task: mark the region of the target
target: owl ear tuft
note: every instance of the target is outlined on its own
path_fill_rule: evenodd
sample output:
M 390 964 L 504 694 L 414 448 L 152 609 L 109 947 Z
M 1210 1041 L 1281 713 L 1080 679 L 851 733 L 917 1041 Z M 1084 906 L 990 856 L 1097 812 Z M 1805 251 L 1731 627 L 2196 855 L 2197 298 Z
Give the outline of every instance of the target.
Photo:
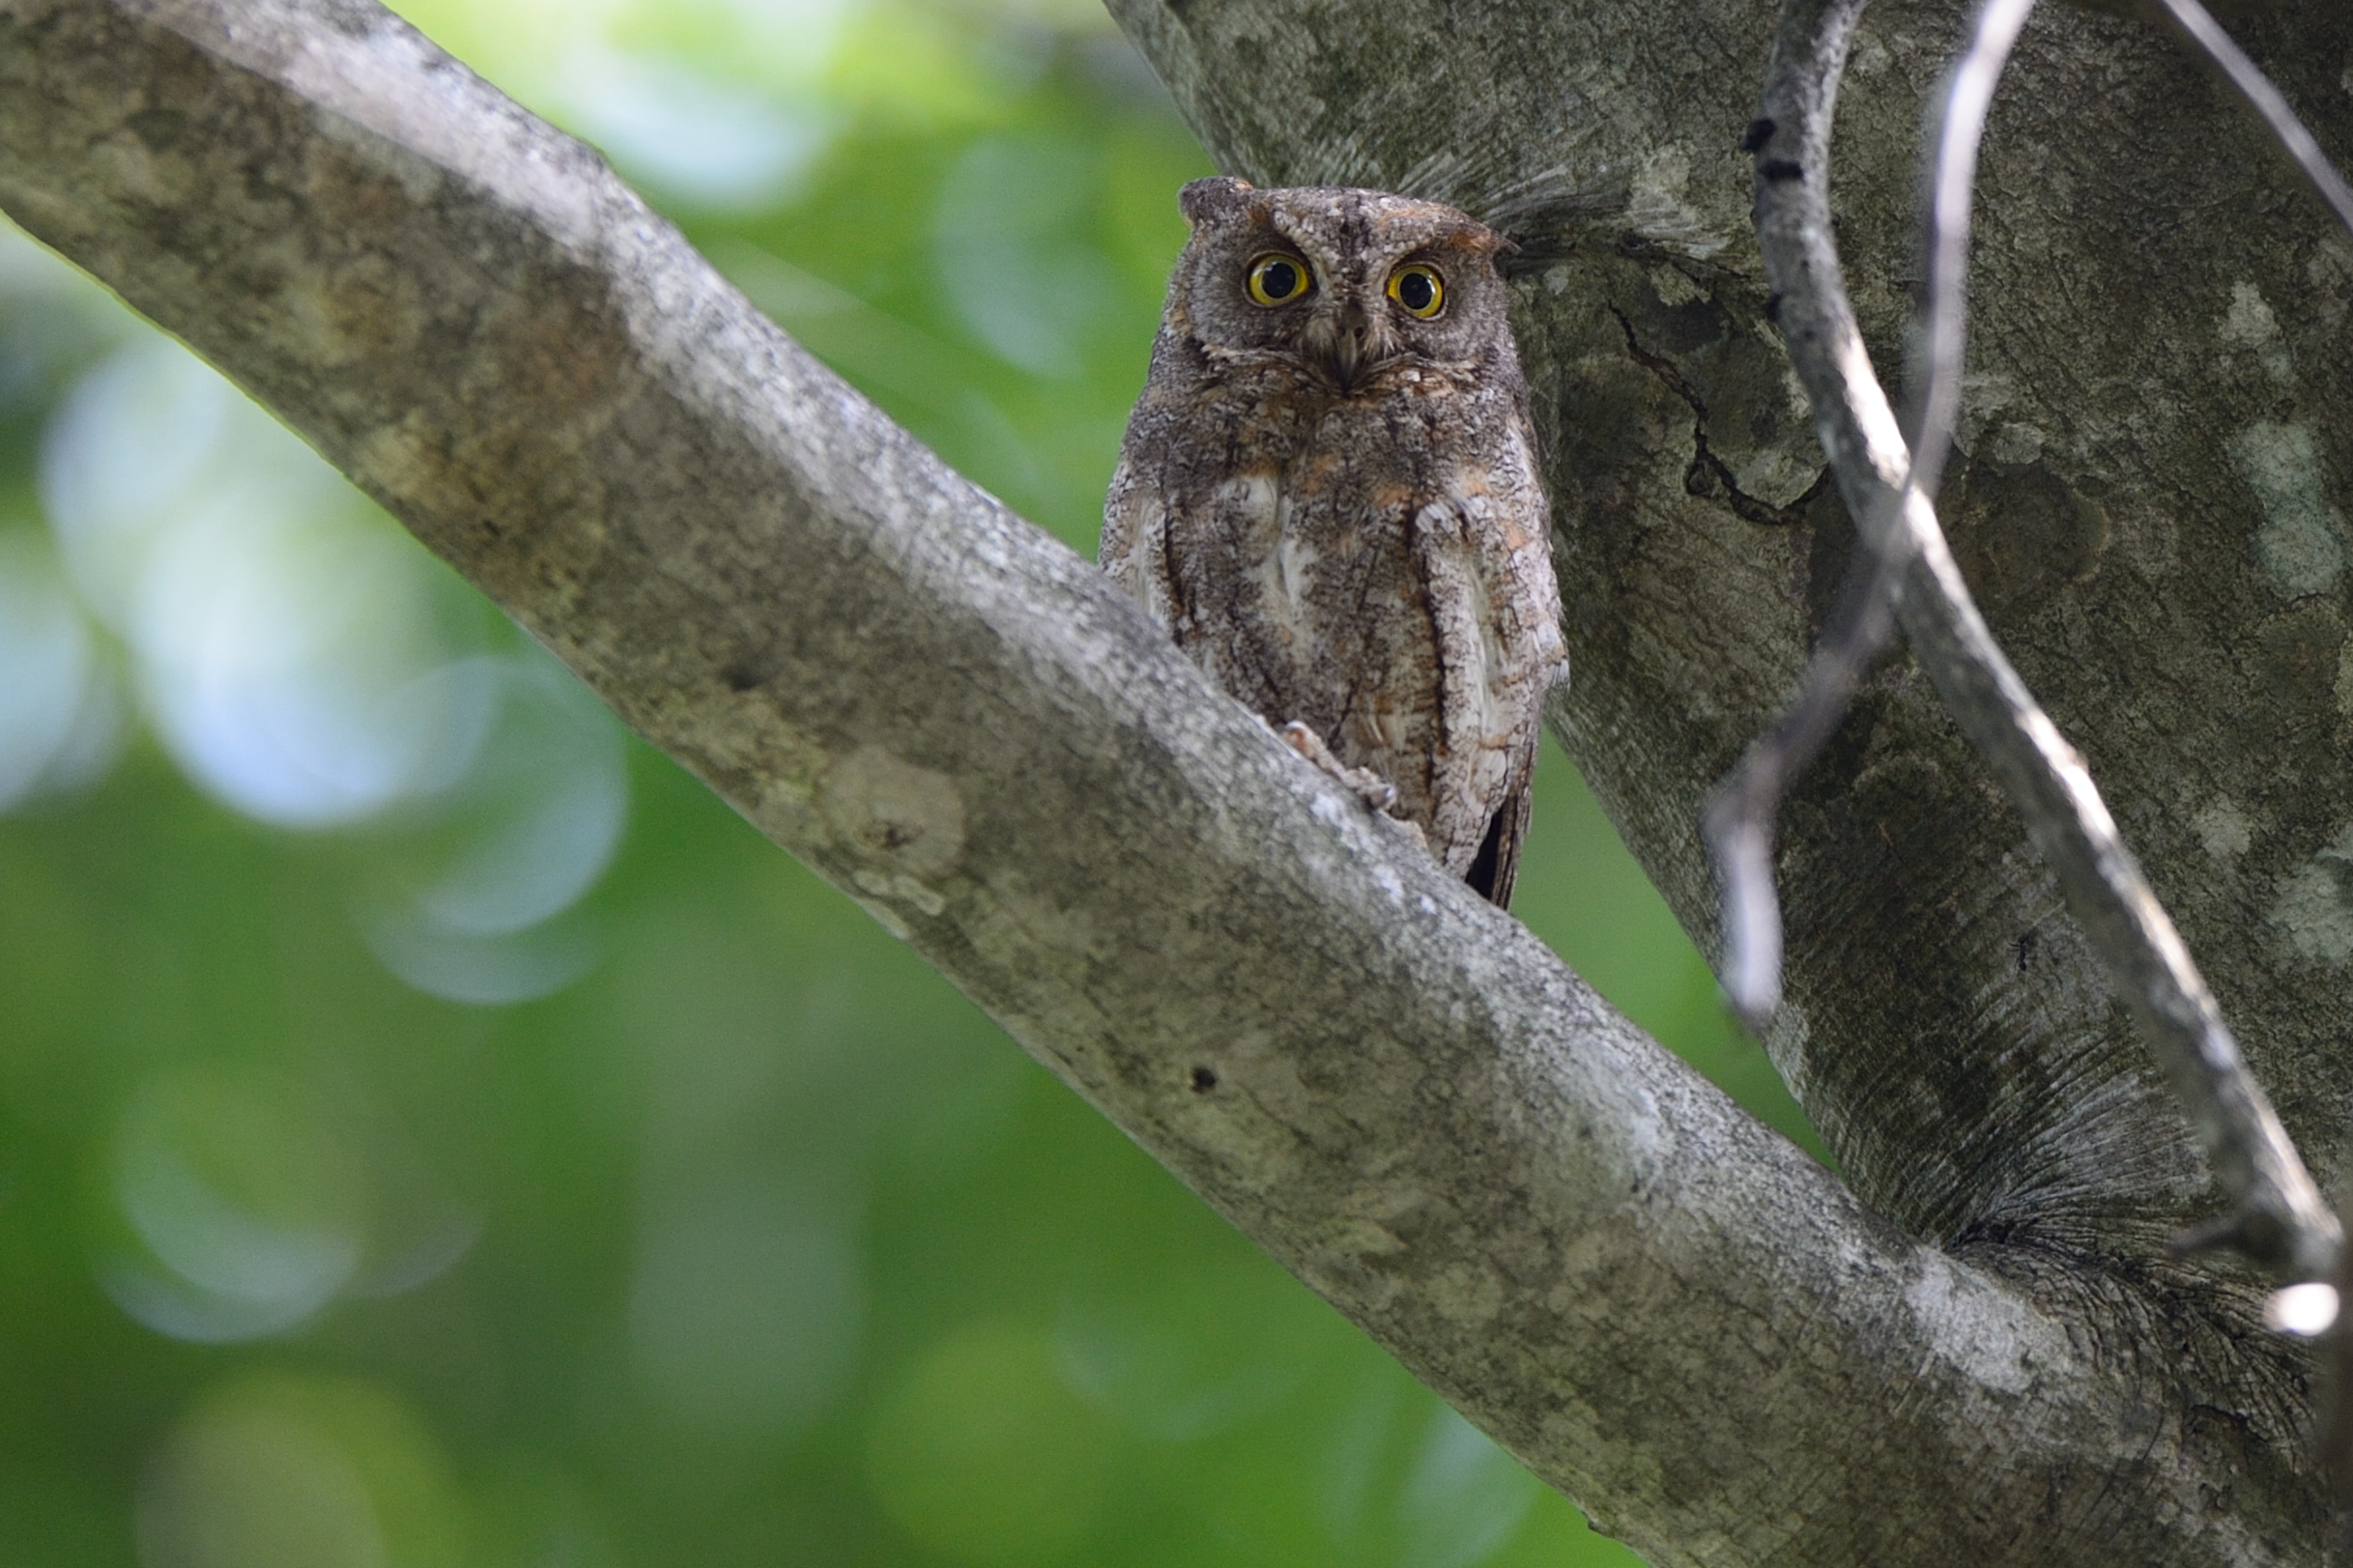
M 1482 256 L 1491 258 L 1515 252 L 1519 247 L 1507 235 L 1475 220 L 1466 220 L 1451 239 L 1454 244 Z
M 1208 217 L 1232 215 L 1243 208 L 1243 194 L 1253 191 L 1253 186 L 1238 178 L 1221 176 L 1190 182 L 1179 192 L 1180 209 L 1187 221 L 1197 228 Z

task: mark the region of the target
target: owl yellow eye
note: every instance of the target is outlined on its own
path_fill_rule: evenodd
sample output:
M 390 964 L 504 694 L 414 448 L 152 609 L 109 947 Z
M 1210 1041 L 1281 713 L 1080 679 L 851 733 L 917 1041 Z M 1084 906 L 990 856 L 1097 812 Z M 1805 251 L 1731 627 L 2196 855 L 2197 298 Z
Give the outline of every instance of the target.
M 1407 264 L 1396 269 L 1388 279 L 1387 294 L 1412 316 L 1425 320 L 1435 317 L 1443 307 L 1445 293 L 1443 280 L 1435 270 L 1423 264 Z
M 1293 256 L 1271 252 L 1252 260 L 1247 275 L 1247 289 L 1251 299 L 1260 305 L 1275 306 L 1295 300 L 1309 292 L 1312 280 L 1306 265 Z

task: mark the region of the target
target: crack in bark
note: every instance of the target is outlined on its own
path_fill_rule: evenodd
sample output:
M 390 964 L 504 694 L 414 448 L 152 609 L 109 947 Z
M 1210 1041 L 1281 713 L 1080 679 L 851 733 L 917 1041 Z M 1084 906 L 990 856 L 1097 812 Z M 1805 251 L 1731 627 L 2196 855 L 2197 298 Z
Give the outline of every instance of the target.
M 1721 496 L 1736 515 L 1748 522 L 1765 527 L 1792 527 L 1803 523 L 1810 508 L 1832 482 L 1832 470 L 1825 465 L 1799 498 L 1787 504 L 1775 505 L 1741 490 L 1729 465 L 1712 449 L 1709 437 L 1710 416 L 1705 398 L 1670 358 L 1642 347 L 1628 315 L 1613 304 L 1604 306 L 1619 323 L 1630 356 L 1690 408 L 1694 417 L 1693 432 L 1694 455 L 1684 473 L 1684 490 L 1695 497 Z

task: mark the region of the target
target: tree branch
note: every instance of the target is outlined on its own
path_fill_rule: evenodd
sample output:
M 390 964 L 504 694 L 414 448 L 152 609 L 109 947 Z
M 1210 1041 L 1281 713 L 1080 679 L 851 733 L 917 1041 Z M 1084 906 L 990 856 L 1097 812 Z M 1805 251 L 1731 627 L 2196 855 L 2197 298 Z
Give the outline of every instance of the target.
M 1839 609 L 1789 710 L 1751 744 L 1735 772 L 1710 799 L 1704 823 L 1724 894 L 1724 956 L 1720 970 L 1727 996 L 1752 1029 L 1764 1033 L 1780 1002 L 1783 931 L 1771 866 L 1775 818 L 1795 778 L 1820 753 L 1842 718 L 1868 666 L 1885 647 L 1893 630 L 1893 589 L 1908 559 L 1907 537 L 1891 515 L 1914 493 L 1935 498 L 1950 452 L 1965 358 L 1966 253 L 1977 147 L 1994 86 L 2034 0 L 1993 0 L 1981 9 L 1971 40 L 1954 68 L 1935 124 L 1929 189 L 1926 299 L 1908 379 L 1918 405 L 1905 441 L 1913 455 L 1900 495 L 1889 491 L 1861 529 L 1866 550 L 1850 574 Z M 1775 128 L 1761 118 L 1748 136 L 1762 147 Z
M 365 0 L 0 0 L 0 206 L 235 377 L 539 637 L 646 734 L 924 954 L 1047 1064 L 1293 1270 L 1653 1563 L 2276 1562 L 2297 1548 L 2200 1504 L 2209 1458 L 2194 1444 L 2151 1449 L 2139 1373 L 2061 1309 L 1903 1237 L 1607 1008 L 1519 927 L 1446 877 L 1206 684 L 1092 568 L 948 470 L 759 315 L 586 149 L 537 123 Z M 2107 1501 L 2124 1471 L 2167 1505 L 2113 1515 Z
M 2011 650 L 2091 752 L 2296 1135 L 2331 1159 L 2353 1106 L 2340 1042 L 2352 963 L 2346 637 L 2333 589 L 2345 559 L 2339 431 L 2353 377 L 2330 347 L 2347 292 L 2341 243 L 2276 191 L 2268 155 L 2152 31 L 2059 8 L 2025 41 L 1987 159 L 1973 385 L 1952 522 Z M 1707 792 L 1785 701 L 1854 549 L 1845 510 L 1814 501 L 1819 448 L 1805 413 L 1782 417 L 1785 359 L 1749 228 L 1755 172 L 1738 154 L 1770 25 L 1758 0 L 1703 0 L 1671 12 L 1601 5 L 1357 7 L 1335 0 L 1113 4 L 1223 168 L 1264 183 L 1361 182 L 1442 197 L 1506 225 L 1523 246 L 1516 328 L 1536 398 L 1576 679 L 1555 722 L 1612 817 L 1703 946 L 1714 936 L 1716 892 L 1692 827 Z M 1853 717 L 1790 803 L 1779 860 L 1790 915 L 1789 993 L 1766 1045 L 1858 1191 L 1884 1212 L 2061 1302 L 2094 1302 L 2090 1329 L 2177 1389 L 2180 1440 L 2207 1440 L 2197 1401 L 2249 1420 L 2250 1452 L 2300 1465 L 2309 1360 L 2260 1329 L 2260 1297 L 2232 1267 L 2170 1256 L 2167 1242 L 2212 1204 L 2212 1170 L 2053 876 L 2026 848 L 2013 810 L 1915 663 L 1876 670 Z M 1940 74 L 1967 6 L 1939 0 L 1873 14 L 1842 103 L 1841 225 L 1872 346 L 1900 343 L 1917 260 L 1910 171 L 1922 84 Z M 2334 79 L 2353 26 L 2344 11 L 2309 7 L 2249 42 L 2339 139 L 2352 120 Z M 2313 1539 L 2320 1499 L 2285 1482 L 2269 1516 Z M 2200 135 L 2151 139 L 2192 107 Z M 1695 410 L 1710 464 L 1692 461 Z M 1728 505 L 1729 483 L 1764 507 Z
M 2277 88 L 2197 0 L 2150 0 L 2163 14 L 2233 88 L 2267 129 L 2280 151 L 2342 226 L 2353 231 L 2353 191 Z
M 1978 613 L 1937 523 L 1932 498 L 1911 480 L 1911 458 L 1868 358 L 1848 299 L 1830 220 L 1828 149 L 1837 83 L 1863 0 L 1789 0 L 1766 81 L 1757 144 L 1757 227 L 1785 341 L 1808 392 L 1851 513 L 1866 521 L 1867 548 L 1896 566 L 1896 613 L 1924 669 L 2017 806 L 2035 847 L 2055 870 L 2070 911 L 2086 932 L 2187 1110 L 2230 1206 L 2229 1238 L 2283 1281 L 2333 1278 L 2339 1243 L 2338 1224 L 2244 1060 L 2188 950 L 2123 842 L 2083 761 L 2028 693 Z

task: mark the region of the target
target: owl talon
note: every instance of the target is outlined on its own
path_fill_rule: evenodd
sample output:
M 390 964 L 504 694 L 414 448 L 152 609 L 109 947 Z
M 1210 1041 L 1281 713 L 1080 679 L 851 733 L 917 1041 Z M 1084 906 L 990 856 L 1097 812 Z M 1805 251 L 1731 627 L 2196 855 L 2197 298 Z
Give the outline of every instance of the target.
M 1375 813 L 1389 814 L 1398 800 L 1396 785 L 1370 770 L 1349 766 L 1339 759 L 1311 727 L 1295 720 L 1282 726 L 1277 733 L 1296 753 L 1357 795 Z

